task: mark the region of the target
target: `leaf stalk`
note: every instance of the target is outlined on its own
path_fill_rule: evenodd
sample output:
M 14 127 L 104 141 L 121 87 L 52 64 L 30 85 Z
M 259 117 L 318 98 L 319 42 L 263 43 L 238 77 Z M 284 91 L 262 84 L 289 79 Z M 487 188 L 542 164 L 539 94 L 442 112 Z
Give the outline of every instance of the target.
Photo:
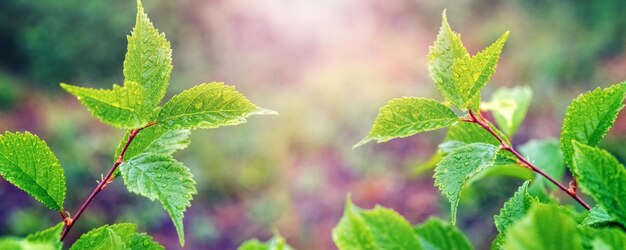
M 148 124 L 140 128 L 134 129 L 130 131 L 128 140 L 126 142 L 116 161 L 108 172 L 103 181 L 100 181 L 96 187 L 81 206 L 76 213 L 74 218 L 69 217 L 64 217 L 64 223 L 65 225 L 61 234 L 60 242 L 62 242 L 65 238 L 75 223 L 85 210 L 90 203 L 108 184 L 112 182 L 114 178 L 114 174 L 117 167 L 123 163 L 124 156 L 128 148 L 134 139 L 140 131 L 156 124 L 156 122 L 149 122 Z
M 557 187 L 570 196 L 585 208 L 585 209 L 589 210 L 592 208 L 576 193 L 576 189 L 571 189 L 565 186 L 543 171 L 535 166 L 531 163 L 525 158 L 516 150 L 511 146 L 498 134 L 495 131 L 490 125 L 490 124 L 479 112 L 477 116 L 472 110 L 469 110 L 470 119 L 462 119 L 462 121 L 475 123 L 479 125 L 496 138 L 500 142 L 502 149 L 511 152 L 518 160 L 521 165 L 524 166 L 541 175 L 557 186 Z

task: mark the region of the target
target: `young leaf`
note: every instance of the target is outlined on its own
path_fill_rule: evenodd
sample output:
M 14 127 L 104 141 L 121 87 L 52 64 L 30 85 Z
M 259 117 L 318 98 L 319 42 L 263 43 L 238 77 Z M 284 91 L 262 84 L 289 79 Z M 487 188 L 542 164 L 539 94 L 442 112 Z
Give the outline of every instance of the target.
M 6 132 L 4 136 L 0 135 L 0 173 L 6 180 L 27 193 L 50 209 L 61 211 L 63 207 L 66 191 L 66 186 L 64 172 L 58 160 L 45 142 L 35 135 L 28 132 L 22 133 L 16 133 Z
M 369 210 L 364 210 L 353 205 L 349 198 L 348 198 L 343 216 L 338 225 L 334 228 L 332 233 L 334 242 L 340 250 L 347 249 L 361 249 L 365 250 L 386 249 L 411 249 L 420 250 L 422 247 L 411 226 L 401 215 L 392 210 L 377 206 L 373 209 Z
M 167 40 L 164 33 L 160 33 L 153 25 L 144 11 L 141 1 L 137 0 L 137 14 L 135 26 L 130 36 L 128 36 L 128 49 L 125 57 L 123 73 L 126 80 L 139 83 L 143 91 L 141 96 L 136 97 L 137 100 L 143 100 L 145 102 L 144 106 L 146 111 L 150 111 L 160 103 L 164 96 L 169 83 L 171 70 L 173 69 L 171 56 L 172 52 L 170 44 Z
M 493 243 L 493 248 L 499 249 L 504 240 L 506 236 L 507 230 L 516 222 L 526 215 L 530 209 L 533 203 L 532 197 L 528 194 L 527 190 L 528 190 L 529 183 L 527 180 L 523 185 L 519 187 L 512 197 L 505 203 L 499 214 L 494 216 L 494 222 L 499 233 L 496 239 Z
M 396 138 L 407 137 L 418 133 L 437 129 L 450 126 L 458 122 L 458 118 L 454 112 L 447 107 L 431 99 L 407 97 L 390 100 L 380 111 L 368 135 L 353 147 L 358 147 L 372 140 L 376 140 L 379 143 L 387 141 Z
M 121 249 L 137 250 L 150 249 L 165 249 L 150 237 L 144 234 L 137 233 L 136 229 L 136 225 L 127 223 L 120 223 L 122 224 L 107 225 L 94 229 L 83 235 L 75 242 L 69 250 L 98 250 Z
M 581 223 L 581 224 L 586 225 L 603 225 L 612 223 L 616 221 L 615 218 L 611 217 L 605 209 L 600 206 L 597 205 L 591 209 L 588 215 L 584 219 Z
M 143 103 L 141 99 L 143 91 L 139 83 L 126 81 L 124 88 L 114 84 L 112 90 L 87 88 L 61 83 L 61 87 L 77 98 L 91 113 L 95 117 L 107 124 L 124 129 L 133 129 L 145 125 L 148 121 L 149 114 L 144 113 Z
M 462 109 L 468 109 L 477 110 L 479 102 L 471 99 L 480 94 L 480 90 L 486 85 L 490 78 L 495 72 L 495 68 L 504 44 L 508 38 L 509 32 L 506 32 L 496 41 L 484 50 L 472 57 L 467 54 L 465 56 L 456 59 L 452 67 L 452 76 L 457 92 L 461 98 L 461 103 L 457 106 Z
M 490 102 L 480 107 L 487 110 L 491 110 L 497 125 L 506 135 L 510 137 L 514 135 L 517 129 L 525 117 L 532 98 L 532 90 L 527 86 L 521 86 L 523 87 L 505 88 L 499 88 L 492 96 Z
M 483 128 L 479 125 L 475 123 L 465 122 L 460 122 L 449 127 L 447 134 L 444 141 L 457 141 L 462 142 L 466 144 L 477 143 L 485 143 L 497 146 L 500 146 L 500 142 L 496 138 Z M 501 132 L 494 127 L 491 128 L 498 134 L 502 138 L 510 145 L 508 138 Z
M 626 197 L 626 170 L 622 164 L 608 152 L 604 150 L 585 145 L 573 140 L 574 151 L 573 164 L 572 170 L 577 177 L 577 181 L 582 190 L 591 196 L 613 217 L 623 225 L 626 225 L 626 201 L 622 198 Z
M 251 115 L 255 115 L 276 114 L 276 112 L 259 108 L 248 100 L 240 93 L 236 91 L 234 87 L 224 85 L 223 83 L 212 83 L 208 84 L 204 83 L 187 90 L 175 96 L 164 105 L 158 116 L 157 122 L 166 128 L 175 129 L 214 128 L 222 126 L 239 124 L 245 122 L 247 117 Z
M 425 249 L 434 250 L 446 250 L 450 249 L 461 250 L 469 250 L 473 248 L 465 235 L 458 229 L 435 217 L 428 219 L 423 223 L 415 227 L 415 232 L 420 240 Z
M 28 235 L 26 238 L 27 241 L 35 243 L 51 243 L 55 245 L 57 245 L 58 249 L 61 249 L 62 245 L 60 241 L 60 238 L 64 223 L 62 222 L 54 226 L 49 228 L 42 231 L 36 232 Z
M 189 137 L 191 133 L 189 130 L 171 130 L 164 128 L 158 124 L 144 129 L 139 133 L 136 136 L 133 141 L 129 146 L 125 154 L 125 159 L 131 159 L 136 156 L 143 153 L 161 154 L 170 155 L 179 150 L 185 149 L 189 145 L 190 141 Z M 129 132 L 127 132 L 124 137 L 119 143 L 113 158 L 116 160 L 127 141 L 129 136 Z
M 605 89 L 598 88 L 592 91 L 577 97 L 568 108 L 565 115 L 561 132 L 561 145 L 566 165 L 571 168 L 572 164 L 573 150 L 572 139 L 584 144 L 592 146 L 597 146 L 609 130 L 615 121 L 620 110 L 624 107 L 623 102 L 626 91 L 626 84 L 620 83 Z
M 521 153 L 536 166 L 555 179 L 560 182 L 563 177 L 565 169 L 565 165 L 563 160 L 563 156 L 557 139 L 546 139 L 544 140 L 532 140 L 519 147 Z M 548 199 L 545 194 L 545 190 L 555 190 L 558 188 L 551 183 L 544 177 L 538 174 L 535 174 L 535 179 L 529 187 L 529 193 L 535 196 L 542 198 L 542 200 Z
M 60 240 L 61 232 L 63 228 L 64 223 L 59 223 L 52 227 L 39 232 L 33 233 L 29 235 L 24 239 L 22 239 L 15 237 L 6 237 L 0 238 L 0 249 L 21 250 L 62 250 L 62 243 Z
M 188 168 L 168 155 L 148 154 L 142 154 L 120 165 L 120 169 L 126 186 L 129 191 L 146 197 L 152 200 L 159 200 L 172 219 L 178 233 L 181 246 L 184 246 L 184 234 L 183 219 L 185 210 L 191 205 L 192 195 L 197 194 L 194 181 Z
M 460 194 L 466 182 L 473 176 L 494 165 L 497 153 L 499 148 L 493 145 L 482 143 L 472 143 L 458 148 L 449 154 L 445 156 L 437 166 L 434 174 L 435 184 L 446 198 L 447 197 L 451 204 L 451 210 L 452 224 L 456 223 L 456 213 Z
M 158 243 L 159 242 L 154 241 L 152 237 L 144 233 L 137 233 L 130 239 L 131 240 L 126 242 L 126 245 L 128 249 L 135 250 L 153 249 L 158 250 L 162 250 L 165 248 Z
M 437 87 L 446 100 L 457 106 L 461 106 L 463 102 L 458 90 L 453 79 L 452 69 L 454 62 L 458 59 L 469 54 L 463 45 L 459 34 L 453 32 L 447 20 L 446 12 L 444 11 L 442 15 L 442 22 L 441 27 L 434 44 L 430 47 L 428 57 L 428 67 L 431 77 L 435 82 Z
M 577 233 L 575 220 L 565 213 L 559 208 L 552 205 L 544 205 L 537 202 L 530 210 L 527 215 L 520 220 L 516 222 L 507 230 L 507 234 L 502 249 L 513 250 L 519 249 L 524 250 L 528 249 L 541 250 L 583 250 L 581 238 Z
M 0 239 L 0 249 L 15 250 L 60 250 L 60 244 L 57 242 L 54 243 L 50 242 L 32 242 L 25 240 L 13 237 L 4 237 Z
M 237 249 L 239 250 L 292 250 L 293 248 L 291 247 L 286 243 L 284 238 L 279 235 L 277 235 L 271 239 L 266 242 L 261 242 L 256 239 L 246 241 Z

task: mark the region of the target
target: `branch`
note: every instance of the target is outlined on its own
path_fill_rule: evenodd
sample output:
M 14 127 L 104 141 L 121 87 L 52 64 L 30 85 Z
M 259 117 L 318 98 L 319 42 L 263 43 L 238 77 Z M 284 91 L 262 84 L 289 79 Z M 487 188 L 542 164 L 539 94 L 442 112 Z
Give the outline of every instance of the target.
M 575 189 L 570 189 L 566 187 L 553 178 L 543 171 L 535 166 L 526 159 L 517 151 L 510 145 L 507 144 L 501 136 L 496 133 L 494 129 L 492 129 L 488 122 L 479 113 L 478 117 L 474 114 L 472 110 L 469 110 L 470 119 L 464 120 L 463 121 L 475 123 L 482 127 L 496 138 L 500 142 L 502 149 L 513 153 L 522 165 L 543 176 L 551 182 L 557 186 L 564 192 L 566 193 L 588 210 L 592 208 L 579 196 L 578 196 Z
M 124 146 L 117 159 L 107 174 L 98 184 L 86 200 L 82 205 L 73 218 L 69 216 L 63 217 L 65 226 L 61 235 L 60 241 L 63 241 L 68 233 L 75 223 L 98 193 L 104 189 L 107 185 L 113 181 L 114 177 L 113 175 L 118 166 L 122 164 L 124 159 L 124 156 L 129 146 L 134 139 L 140 131 L 156 124 L 155 122 L 149 122 L 146 126 L 136 129 L 130 130 L 129 137 Z

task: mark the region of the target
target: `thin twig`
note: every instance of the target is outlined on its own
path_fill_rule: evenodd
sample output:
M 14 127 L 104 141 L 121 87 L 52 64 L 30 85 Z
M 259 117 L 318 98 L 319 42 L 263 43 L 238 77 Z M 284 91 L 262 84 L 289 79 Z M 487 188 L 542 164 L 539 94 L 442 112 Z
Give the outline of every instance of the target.
M 495 131 L 483 117 L 482 117 L 479 112 L 478 117 L 470 110 L 469 113 L 470 119 L 462 121 L 475 123 L 479 125 L 491 134 L 500 142 L 502 149 L 511 152 L 519 161 L 522 165 L 541 175 L 557 186 L 560 189 L 566 193 L 588 210 L 592 209 L 581 197 L 577 195 L 575 189 L 571 190 L 563 185 L 546 173 L 532 164 L 510 145 L 499 135 Z
M 82 205 L 73 218 L 64 218 L 65 224 L 64 228 L 61 235 L 60 241 L 63 241 L 68 233 L 75 223 L 98 193 L 104 189 L 107 185 L 112 182 L 114 177 L 113 175 L 118 166 L 122 164 L 124 159 L 124 156 L 129 146 L 134 139 L 140 131 L 156 124 L 155 122 L 149 122 L 146 126 L 136 129 L 130 130 L 129 137 L 124 146 L 117 159 L 103 180 L 99 182 L 95 189 L 92 192 Z

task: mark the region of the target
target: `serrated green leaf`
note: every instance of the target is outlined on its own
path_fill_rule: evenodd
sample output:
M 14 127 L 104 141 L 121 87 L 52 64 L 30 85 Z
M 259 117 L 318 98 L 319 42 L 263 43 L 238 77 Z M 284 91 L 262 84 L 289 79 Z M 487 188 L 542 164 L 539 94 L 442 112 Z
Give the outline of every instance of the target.
M 130 241 L 127 240 L 126 244 L 128 248 L 128 249 L 135 250 L 142 250 L 147 249 L 154 250 L 161 250 L 166 249 L 157 242 L 150 236 L 144 233 L 136 233 L 130 240 Z
M 577 176 L 578 185 L 581 189 L 592 197 L 599 204 L 613 217 L 620 223 L 626 226 L 626 200 L 622 199 L 626 196 L 626 170 L 622 164 L 613 156 L 607 151 L 582 144 L 573 140 L 574 151 L 572 172 Z
M 276 112 L 259 108 L 248 100 L 240 93 L 236 91 L 234 87 L 225 85 L 222 83 L 204 83 L 185 91 L 175 96 L 164 105 L 156 121 L 166 128 L 177 129 L 210 128 L 215 128 L 228 125 L 236 125 L 245 122 L 247 117 L 251 115 L 256 115 L 277 114 Z
M 407 137 L 422 132 L 429 131 L 450 126 L 458 122 L 458 118 L 454 112 L 447 107 L 434 100 L 425 98 L 406 97 L 390 100 L 380 111 L 368 135 L 353 147 L 357 147 L 375 139 L 379 143 L 387 141 L 396 138 Z
M 456 124 L 449 127 L 448 132 L 444 140 L 445 141 L 458 141 L 462 142 L 466 144 L 477 143 L 485 143 L 493 145 L 500 146 L 500 142 L 496 138 L 483 128 L 479 125 L 475 123 L 465 122 L 460 122 Z M 500 137 L 504 139 L 507 144 L 511 145 L 507 137 L 495 127 L 491 126 L 491 127 Z
M 430 218 L 415 228 L 415 232 L 420 240 L 425 250 L 447 250 L 451 249 L 458 250 L 469 250 L 473 248 L 465 235 L 457 228 L 437 218 Z
M 50 228 L 37 232 L 30 234 L 25 238 L 23 239 L 15 237 L 6 237 L 0 238 L 0 249 L 15 250 L 62 250 L 62 243 L 60 240 L 61 232 L 63 228 L 64 224 L 59 222 L 58 224 Z
M 51 209 L 59 211 L 63 209 L 66 191 L 66 185 L 64 172 L 57 158 L 44 141 L 35 135 L 28 132 L 22 133 L 15 133 L 7 132 L 2 136 L 0 134 L 0 173 L 6 180 L 27 193 L 46 206 Z
M 185 149 L 189 145 L 190 141 L 189 137 L 191 133 L 189 130 L 172 130 L 164 128 L 158 124 L 141 130 L 137 135 L 129 146 L 125 154 L 125 159 L 130 159 L 140 154 L 144 153 L 161 154 L 170 155 L 179 150 Z M 117 159 L 120 153 L 127 141 L 129 136 L 129 132 L 127 132 L 118 145 L 113 159 Z
M 600 206 L 597 205 L 592 208 L 588 214 L 581 223 L 581 224 L 586 225 L 602 225 L 612 223 L 616 221 L 616 219 L 610 216 L 606 210 Z
M 534 175 L 530 169 L 523 167 L 519 164 L 515 155 L 508 151 L 500 150 L 497 154 L 494 162 L 494 166 L 483 171 L 472 177 L 466 184 L 470 184 L 483 178 L 493 176 L 511 176 L 526 180 L 532 179 Z M 439 152 L 445 155 L 453 151 L 460 147 L 468 144 L 458 141 L 445 141 L 439 145 Z
M 447 197 L 451 205 L 451 212 L 452 224 L 456 224 L 456 213 L 460 194 L 464 186 L 469 179 L 480 172 L 494 165 L 497 153 L 499 148 L 493 145 L 482 143 L 473 143 L 458 148 L 443 158 L 436 167 L 434 175 L 436 185 L 444 196 Z
M 467 54 L 460 58 L 457 58 L 452 66 L 452 77 L 458 94 L 459 94 L 461 102 L 454 105 L 462 109 L 467 109 L 478 110 L 479 98 L 475 96 L 480 94 L 480 90 L 486 85 L 490 78 L 495 72 L 495 68 L 504 44 L 508 38 L 509 32 L 506 32 L 497 40 L 491 45 L 484 50 L 472 57 Z M 474 98 L 478 98 L 478 100 L 471 100 Z
M 143 107 L 146 112 L 150 111 L 160 103 L 164 96 L 169 83 L 171 70 L 173 69 L 171 56 L 172 52 L 170 44 L 167 40 L 164 33 L 160 33 L 153 25 L 144 11 L 140 0 L 138 0 L 136 22 L 130 36 L 128 36 L 128 49 L 125 56 L 123 73 L 126 80 L 139 83 L 143 91 L 141 96 L 144 98 L 135 98 L 145 102 Z
M 26 237 L 26 241 L 33 243 L 41 243 L 50 244 L 56 246 L 56 249 L 62 249 L 62 244 L 60 240 L 62 229 L 63 231 L 64 223 L 61 222 L 54 226 L 44 230 L 30 234 Z
M 197 194 L 193 177 L 188 168 L 168 155 L 148 154 L 141 154 L 123 163 L 119 167 L 123 177 L 125 185 L 129 191 L 146 197 L 152 200 L 159 200 L 172 219 L 178 233 L 181 246 L 184 246 L 184 234 L 183 219 L 185 210 L 191 205 L 192 195 Z
M 469 55 L 463 45 L 459 34 L 453 32 L 447 20 L 446 12 L 444 11 L 442 15 L 442 22 L 440 30 L 434 43 L 429 49 L 428 58 L 428 67 L 431 78 L 434 80 L 438 89 L 445 99 L 449 101 L 458 107 L 463 101 L 453 79 L 452 68 L 454 63 L 457 59 Z
M 508 230 L 514 223 L 518 221 L 526 215 L 532 206 L 533 202 L 532 197 L 528 193 L 528 189 L 529 183 L 527 180 L 523 185 L 519 187 L 512 197 L 506 202 L 504 204 L 499 214 L 494 216 L 494 222 L 499 233 L 496 239 L 493 243 L 492 249 L 499 249 L 503 242 L 506 236 Z
M 507 250 L 561 250 L 583 250 L 581 238 L 577 233 L 576 221 L 557 207 L 553 205 L 545 205 L 537 202 L 522 219 L 516 222 L 508 229 L 503 248 Z
M 83 235 L 71 246 L 70 250 L 94 250 L 125 249 L 131 250 L 156 249 L 164 249 L 150 237 L 144 234 L 137 233 L 136 225 L 127 223 L 119 223 L 121 224 L 107 225 L 92 230 Z
M 581 95 L 574 99 L 567 109 L 564 119 L 562 128 L 560 141 L 566 165 L 571 168 L 574 150 L 571 141 L 575 140 L 583 144 L 593 146 L 597 146 L 612 126 L 615 121 L 620 110 L 624 107 L 623 102 L 626 91 L 626 83 L 617 84 L 605 89 L 598 88 L 590 92 Z
M 50 242 L 32 242 L 22 239 L 14 237 L 4 237 L 0 239 L 0 249 L 15 250 L 56 250 L 60 249 L 60 244 L 58 244 L 58 241 L 54 243 Z
M 506 135 L 510 137 L 514 135 L 526 115 L 527 111 L 532 99 L 532 90 L 527 86 L 518 86 L 513 88 L 500 88 L 493 94 L 489 103 L 481 105 L 481 108 L 485 110 L 491 110 L 497 125 Z
M 550 138 L 551 139 L 537 140 L 531 140 L 525 144 L 519 147 L 520 152 L 534 165 L 558 181 L 562 181 L 565 170 L 565 164 L 563 160 L 563 156 L 560 148 L 558 140 Z M 545 201 L 549 199 L 546 194 L 546 190 L 555 190 L 559 188 L 557 187 L 544 177 L 535 173 L 535 179 L 529 187 L 529 193 Z
M 74 96 L 87 108 L 94 117 L 107 124 L 124 129 L 132 129 L 140 127 L 144 125 L 148 122 L 149 114 L 144 112 L 144 104 L 141 99 L 143 95 L 143 91 L 139 83 L 126 81 L 124 88 L 114 84 L 112 90 L 87 88 L 61 83 L 61 87 Z
M 243 243 L 237 250 L 292 250 L 293 248 L 288 245 L 283 237 L 278 234 L 271 239 L 266 242 L 261 242 L 256 239 L 249 240 Z
M 413 249 L 417 250 L 422 249 L 422 247 L 410 224 L 400 215 L 393 210 L 377 206 L 373 209 L 369 210 L 364 210 L 353 205 L 348 197 L 345 209 L 344 214 L 339 223 L 333 230 L 333 239 L 336 245 L 340 250 L 347 249 L 358 249 L 365 250 L 370 249 L 374 250 L 397 249 Z
M 124 223 L 125 224 L 106 225 L 92 230 L 84 234 L 72 245 L 71 250 L 77 250 L 90 249 L 94 250 L 121 249 L 126 249 L 126 241 L 131 238 L 136 232 L 136 225 Z
M 609 228 L 605 228 L 598 231 L 595 238 L 592 242 L 593 249 L 598 250 L 623 250 L 626 245 L 626 233 L 618 229 Z

